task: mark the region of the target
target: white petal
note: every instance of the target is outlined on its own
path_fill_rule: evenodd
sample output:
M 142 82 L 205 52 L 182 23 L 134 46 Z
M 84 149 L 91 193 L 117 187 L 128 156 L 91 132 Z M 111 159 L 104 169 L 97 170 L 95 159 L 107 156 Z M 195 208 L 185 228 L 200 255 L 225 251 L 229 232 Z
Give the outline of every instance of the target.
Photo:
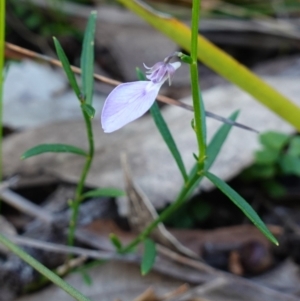
M 176 71 L 181 65 L 181 62 L 173 62 L 175 63 L 170 63 L 170 66 L 171 64 Z
M 161 84 L 154 84 L 150 81 L 136 81 L 138 82 L 125 83 L 118 86 L 109 94 L 106 100 L 102 111 L 101 118 L 102 127 L 105 133 L 109 133 L 117 130 L 125 125 L 130 122 L 138 118 L 144 114 L 151 107 L 155 100 L 159 91 Z

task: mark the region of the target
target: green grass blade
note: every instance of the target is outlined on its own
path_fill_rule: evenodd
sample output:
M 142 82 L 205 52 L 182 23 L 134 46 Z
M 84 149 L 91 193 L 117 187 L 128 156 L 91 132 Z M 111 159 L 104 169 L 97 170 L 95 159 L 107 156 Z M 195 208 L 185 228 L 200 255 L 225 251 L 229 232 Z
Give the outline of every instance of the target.
M 122 247 L 122 242 L 120 240 L 118 236 L 113 233 L 112 232 L 109 236 L 110 240 L 115 247 L 118 252 L 122 250 L 123 246 Z
M 244 90 L 295 127 L 300 131 L 300 108 L 248 69 L 205 38 L 199 34 L 198 39 L 198 59 L 210 68 L 225 78 Z M 190 52 L 191 32 L 190 28 L 181 22 L 171 16 L 161 14 L 152 9 L 147 8 L 147 6 L 137 1 L 131 0 L 119 0 L 119 2 L 142 18 L 159 31 L 167 36 L 185 50 Z
M 81 57 L 82 81 L 82 88 L 84 96 L 85 102 L 90 105 L 92 104 L 93 89 L 93 85 L 94 55 L 94 38 L 95 34 L 96 22 L 97 12 L 93 11 L 90 15 L 87 25 L 84 37 L 83 46 Z
M 87 153 L 83 150 L 77 147 L 71 145 L 61 144 L 40 144 L 28 150 L 22 154 L 21 159 L 24 159 L 45 153 L 53 152 L 56 153 L 71 153 L 84 156 L 87 156 Z
M 207 148 L 207 158 L 205 162 L 205 170 L 209 170 L 209 169 L 212 165 L 216 159 L 224 143 L 225 142 L 232 127 L 232 125 L 228 124 L 223 124 L 218 130 L 213 137 L 210 142 Z M 189 193 L 190 195 L 199 185 L 204 176 L 200 176 L 198 180 L 196 182 L 191 189 Z M 189 178 L 192 178 L 198 170 L 198 163 L 196 163 L 193 167 L 189 175 Z M 239 111 L 235 111 L 228 119 L 234 121 L 238 118 Z
M 208 170 L 212 165 L 216 159 L 224 143 L 225 142 L 232 127 L 232 125 L 227 124 L 223 124 L 218 130 L 211 140 L 208 146 L 207 151 L 207 158 L 205 166 L 205 169 Z M 228 119 L 229 119 L 235 122 L 239 114 L 239 111 L 235 111 Z
M 62 64 L 64 70 L 71 86 L 76 95 L 79 100 L 81 99 L 81 92 L 76 80 L 75 76 L 72 70 L 68 59 L 61 45 L 58 40 L 54 37 L 53 39 L 56 50 L 57 55 Z
M 250 205 L 244 199 L 226 183 L 222 180 L 216 176 L 206 171 L 205 173 L 205 177 L 207 178 L 220 190 L 238 207 L 241 209 L 241 210 L 253 223 L 268 239 L 276 245 L 278 245 L 278 242 L 264 223 Z
M 180 153 L 175 142 L 169 129 L 161 113 L 158 105 L 156 101 L 155 101 L 150 110 L 151 114 L 158 129 L 162 137 L 170 151 L 181 173 L 184 180 L 186 182 L 188 178 L 186 170 Z
M 3 171 L 2 172 L 3 164 L 2 152 L 3 134 L 3 98 L 4 74 L 5 74 L 4 69 L 5 43 L 5 32 L 6 16 L 5 18 L 6 12 L 6 2 L 7 1 L 4 0 L 0 1 L 0 181 L 2 181 Z M 0 203 L 0 208 L 1 206 L 1 201 Z
M 199 99 L 201 111 L 201 124 L 202 134 L 204 138 L 203 137 L 203 141 L 205 145 L 205 157 L 207 154 L 207 131 L 206 120 L 206 116 L 204 104 L 202 96 L 202 92 L 200 90 L 200 99 Z
M 68 294 L 78 301 L 92 301 L 83 295 L 76 289 L 62 279 L 56 274 L 49 269 L 19 247 L 15 244 L 10 241 L 4 236 L 0 233 L 0 243 L 7 247 L 10 251 L 20 258 L 29 265 L 52 282 L 62 289 Z
M 185 182 L 186 182 L 188 178 L 186 170 L 180 153 L 175 142 L 171 133 L 161 113 L 158 105 L 156 100 L 150 109 L 150 111 L 153 119 L 162 137 L 174 158 Z M 146 78 L 143 72 L 138 68 L 136 68 L 136 70 L 137 76 L 139 80 L 146 80 Z
M 141 273 L 142 275 L 146 275 L 152 268 L 155 262 L 156 254 L 156 248 L 155 244 L 151 239 L 147 238 L 144 242 L 144 251 L 141 266 Z
M 97 197 L 115 197 L 126 196 L 126 194 L 123 190 L 115 188 L 102 188 L 93 190 L 87 192 L 82 195 L 82 198 Z

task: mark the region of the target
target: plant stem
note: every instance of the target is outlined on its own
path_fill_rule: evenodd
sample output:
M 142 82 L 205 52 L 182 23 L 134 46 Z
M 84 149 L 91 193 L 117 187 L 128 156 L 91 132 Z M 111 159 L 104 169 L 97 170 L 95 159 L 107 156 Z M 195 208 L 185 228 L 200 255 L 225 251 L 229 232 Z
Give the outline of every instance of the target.
M 88 140 L 89 148 L 88 156 L 86 157 L 86 161 L 82 171 L 82 173 L 76 189 L 75 196 L 75 198 L 71 205 L 72 213 L 69 226 L 68 241 L 68 245 L 72 246 L 73 244 L 74 246 L 74 240 L 76 227 L 78 216 L 80 204 L 82 199 L 82 195 L 86 178 L 91 166 L 92 161 L 94 156 L 94 145 L 92 125 L 90 117 L 88 116 L 86 112 L 82 109 L 82 113 L 85 121 L 87 132 L 87 136 Z
M 5 0 L 1 0 L 0 3 L 0 181 L 2 181 L 2 149 L 3 129 L 3 95 L 4 75 L 4 53 L 5 45 L 5 18 L 6 6 L 6 2 Z
M 195 131 L 196 133 L 199 151 L 198 164 L 198 172 L 193 174 L 192 174 L 179 193 L 174 203 L 162 212 L 159 217 L 155 220 L 127 246 L 120 251 L 120 253 L 125 253 L 130 251 L 141 242 L 163 221 L 182 205 L 188 196 L 191 189 L 203 172 L 204 168 L 204 163 L 206 156 L 206 136 L 205 113 L 199 88 L 198 69 L 197 64 L 198 32 L 198 28 L 200 9 L 200 0 L 193 0 L 192 19 L 192 27 L 191 50 L 192 63 L 190 65 L 191 81 L 193 100 L 194 109 Z
M 199 153 L 198 158 L 199 170 L 203 170 L 206 153 L 206 136 L 205 117 L 204 108 L 202 100 L 199 86 L 198 67 L 197 63 L 198 41 L 198 29 L 199 21 L 201 0 L 193 0 L 192 15 L 191 40 L 191 54 L 192 62 L 190 65 L 191 85 L 192 89 L 193 102 L 194 112 L 195 129 L 198 145 Z
M 126 247 L 119 251 L 119 252 L 124 254 L 125 253 L 129 252 L 136 246 L 146 238 L 156 227 L 176 210 L 181 206 L 186 199 L 186 198 L 189 194 L 190 189 L 191 189 L 199 177 L 199 174 L 196 173 L 188 181 L 181 190 L 178 195 L 174 203 L 172 204 L 160 214 L 160 216 L 155 220 L 141 233 L 129 244 Z
M 58 276 L 39 262 L 16 245 L 10 241 L 4 236 L 0 234 L 0 243 L 7 247 L 7 248 L 39 272 L 46 277 L 51 281 L 61 288 L 66 292 L 77 300 L 80 301 L 90 301 L 90 299 L 89 299 L 83 295 L 73 287 Z

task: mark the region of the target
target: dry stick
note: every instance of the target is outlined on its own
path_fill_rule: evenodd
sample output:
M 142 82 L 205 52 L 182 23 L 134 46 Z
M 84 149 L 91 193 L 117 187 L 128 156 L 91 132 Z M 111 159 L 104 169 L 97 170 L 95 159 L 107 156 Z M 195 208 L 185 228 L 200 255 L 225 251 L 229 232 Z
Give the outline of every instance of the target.
M 200 294 L 202 295 L 206 293 L 208 293 L 221 287 L 227 284 L 229 282 L 224 278 L 217 278 L 215 279 L 210 281 L 200 286 L 191 289 L 187 292 L 179 296 L 175 296 L 168 301 L 178 301 L 193 300 L 195 299 L 199 301 L 209 301 L 212 299 L 204 299 L 200 298 Z
M 174 261 L 184 265 L 189 266 L 197 270 L 211 274 L 216 274 L 219 272 L 215 268 L 211 267 L 205 263 L 194 259 L 189 258 L 173 251 L 159 244 L 157 244 L 157 249 L 160 254 Z
M 223 286 L 233 281 L 238 285 L 241 284 L 251 286 L 254 290 L 259 289 L 267 294 L 274 293 L 278 294 L 282 297 L 291 297 L 293 301 L 293 296 L 278 292 L 270 288 L 265 287 L 238 276 L 232 275 L 225 272 L 222 272 L 208 266 L 198 261 L 187 258 L 165 248 L 163 252 L 161 247 L 159 247 L 159 253 L 163 254 L 168 257 L 182 264 L 185 264 L 192 267 L 201 272 L 207 272 L 216 276 L 214 280 L 209 281 L 203 285 L 192 290 L 193 292 L 202 294 L 205 292 L 210 291 L 218 287 Z M 10 240 L 18 244 L 51 251 L 69 254 L 71 253 L 82 256 L 89 257 L 96 259 L 111 260 L 116 260 L 132 262 L 140 262 L 140 256 L 133 254 L 120 255 L 112 252 L 105 252 L 89 250 L 77 247 L 72 247 L 40 241 L 34 239 L 11 235 L 6 235 Z M 182 301 L 180 296 L 177 300 L 176 296 L 172 301 Z M 186 297 L 185 293 L 182 297 Z
M 25 57 L 27 58 L 31 58 L 31 59 L 44 61 L 56 66 L 61 67 L 62 67 L 62 65 L 60 61 L 38 53 L 29 50 L 10 43 L 5 42 L 5 53 L 8 54 L 10 50 L 11 51 L 21 54 Z M 193 111 L 193 107 L 189 105 L 180 102 L 174 99 L 165 96 L 159 95 L 158 94 L 157 99 L 160 101 L 169 104 L 175 105 L 191 111 Z M 122 83 L 121 82 L 102 76 L 98 74 L 94 74 L 94 79 L 110 85 L 117 86 Z M 71 66 L 72 71 L 77 74 L 81 74 L 81 69 L 77 67 L 73 66 Z
M 165 294 L 161 297 L 161 300 L 167 300 L 178 296 L 179 295 L 180 295 L 188 291 L 189 289 L 189 285 L 185 283 L 185 284 L 179 286 L 179 287 L 172 291 Z
M 47 223 L 51 223 L 53 222 L 53 218 L 51 214 L 46 210 L 45 210 L 39 206 L 36 205 L 25 198 L 16 193 L 9 189 L 9 187 L 14 185 L 18 179 L 17 177 L 14 177 L 10 179 L 1 183 L 0 186 L 0 196 L 3 202 L 7 203 L 8 204 L 18 210 L 28 215 L 39 219 Z
M 1 185 L 0 188 L 0 196 L 3 201 L 9 205 L 22 212 L 28 215 L 39 219 L 47 223 L 52 223 L 53 221 L 53 216 L 46 210 L 36 205 L 18 194 L 7 188 L 1 189 Z
M 19 54 L 23 57 L 32 58 L 30 59 L 45 61 L 55 66 L 62 67 L 61 61 L 37 53 L 29 50 L 10 43 L 5 42 L 5 51 L 6 55 L 13 54 L 10 52 L 15 52 Z M 205 113 L 207 117 L 212 118 L 221 122 L 247 130 L 258 133 L 255 129 L 233 121 L 215 114 L 211 112 L 206 111 Z M 156 99 L 162 102 L 170 105 L 174 105 L 193 112 L 193 107 L 189 105 L 168 97 L 161 95 L 157 95 Z M 121 82 L 102 76 L 98 74 L 94 74 L 94 79 L 113 86 L 118 86 Z M 81 74 L 81 69 L 75 66 L 71 66 L 72 71 L 77 74 Z
M 73 247 L 47 242 L 20 236 L 14 235 L 10 235 L 4 234 L 7 238 L 17 244 L 30 247 L 41 249 L 53 252 L 68 254 L 72 254 L 81 256 L 88 257 L 95 259 L 108 260 L 119 260 L 132 262 L 136 262 L 140 260 L 140 258 L 138 255 L 134 254 L 119 255 L 119 254 L 112 252 L 96 251 L 78 247 Z
M 31 202 L 26 199 L 18 194 L 8 189 L 3 189 L 5 190 L 0 191 L 0 195 L 2 200 L 11 206 L 22 212 L 34 217 L 38 218 L 43 221 L 49 224 L 53 223 L 53 217 L 45 210 Z
M 53 216 L 46 210 L 34 204 L 25 198 L 20 196 L 7 188 L 5 187 L 9 184 L 5 183 L 0 186 L 0 195 L 6 203 L 14 207 L 18 210 L 31 216 L 35 217 L 48 223 L 53 221 Z M 186 265 L 190 266 L 200 271 L 214 274 L 218 271 L 204 263 L 196 261 L 180 255 L 162 246 L 158 246 L 158 251 L 163 255 L 176 262 Z M 81 252 L 82 250 L 81 248 L 62 246 L 62 248 L 52 249 L 58 246 L 58 245 L 50 243 L 40 242 L 36 240 L 13 236 L 12 240 L 17 243 L 21 242 L 25 244 L 29 245 L 33 247 L 43 248 L 43 246 L 49 250 L 50 247 L 52 251 L 58 251 L 67 252 L 68 250 L 73 251 L 79 250 Z M 104 252 L 100 254 L 107 257 L 106 259 L 116 259 L 112 253 L 104 253 Z M 90 253 L 91 255 L 100 256 L 98 251 L 95 253 Z M 75 253 L 73 254 L 84 255 L 88 256 L 87 253 L 80 253 Z
M 205 282 L 204 286 L 197 287 L 193 290 L 199 293 L 203 293 L 203 289 L 205 291 L 213 289 L 217 287 L 225 285 L 227 283 L 233 282 L 237 285 L 244 285 L 250 287 L 254 290 L 260 289 L 263 293 L 270 294 L 277 294 L 283 298 L 286 297 L 286 301 L 290 297 L 294 301 L 295 301 L 294 296 L 284 293 L 279 292 L 273 289 L 256 283 L 249 280 L 236 275 L 221 271 L 209 266 L 204 263 L 181 255 L 173 251 L 159 245 L 157 249 L 160 254 L 161 254 L 183 265 L 189 266 L 199 271 L 215 276 L 216 278 L 210 281 Z M 188 299 L 188 298 L 175 298 L 171 301 L 180 301 Z M 186 297 L 185 293 L 182 297 Z
M 16 243 L 20 244 L 53 251 L 67 253 L 73 252 L 75 254 L 83 256 L 89 256 L 93 258 L 112 260 L 120 260 L 134 262 L 139 262 L 139 256 L 133 254 L 121 255 L 114 253 L 96 251 L 75 247 L 70 247 L 36 240 L 17 236 L 6 236 Z M 216 276 L 218 280 L 220 277 L 226 280 L 231 279 L 237 283 L 248 285 L 252 285 L 254 290 L 259 288 L 267 293 L 274 293 L 274 290 L 253 283 L 246 279 L 223 272 L 217 270 L 204 263 L 185 257 L 170 250 L 164 247 L 160 246 L 158 248 L 159 253 L 178 263 L 189 266 L 199 271 Z M 18 206 L 19 210 L 36 217 L 45 220 L 43 217 L 48 214 L 51 218 L 51 214 L 44 209 L 36 210 L 35 206 L 31 207 L 32 203 L 24 198 L 20 198 Z M 14 203 L 15 194 L 9 194 L 10 197 L 5 200 L 8 204 Z M 8 189 L 6 188 L 7 183 L 0 185 L 0 195 Z M 283 296 L 289 297 L 289 295 L 275 292 Z

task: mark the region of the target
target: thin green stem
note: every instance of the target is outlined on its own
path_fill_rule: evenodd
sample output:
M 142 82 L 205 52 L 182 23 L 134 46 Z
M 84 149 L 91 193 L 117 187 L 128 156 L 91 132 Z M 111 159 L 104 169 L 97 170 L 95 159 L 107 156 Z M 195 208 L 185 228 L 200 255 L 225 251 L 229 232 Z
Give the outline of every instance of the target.
M 88 116 L 86 112 L 82 109 L 83 116 L 85 121 L 87 132 L 87 136 L 88 140 L 89 148 L 88 156 L 86 157 L 86 161 L 82 171 L 82 173 L 76 189 L 75 196 L 75 198 L 71 205 L 72 213 L 69 226 L 68 240 L 68 244 L 70 245 L 74 245 L 74 240 L 76 227 L 78 216 L 80 204 L 82 199 L 82 195 L 86 178 L 90 169 L 91 165 L 94 155 L 94 143 L 92 125 L 90 117 Z
M 6 2 L 5 0 L 1 0 L 0 3 L 0 182 L 2 179 L 2 149 L 3 129 L 3 95 L 4 75 L 4 52 L 5 46 L 4 48 L 5 42 L 5 18 L 6 6 Z
M 127 246 L 120 251 L 120 253 L 125 253 L 130 251 L 141 242 L 163 221 L 182 205 L 188 196 L 191 189 L 203 172 L 204 168 L 204 163 L 206 156 L 206 138 L 205 115 L 204 108 L 199 88 L 198 70 L 197 63 L 198 34 L 198 28 L 200 9 L 200 0 L 193 0 L 192 21 L 192 28 L 191 51 L 191 57 L 192 61 L 190 65 L 191 81 L 193 99 L 195 128 L 194 129 L 196 133 L 199 151 L 198 162 L 198 172 L 192 175 L 185 184 L 179 193 L 174 203 L 162 212 L 159 217 L 155 220 Z
M 193 0 L 192 15 L 192 25 L 191 32 L 192 30 L 191 40 L 191 54 L 192 62 L 190 66 L 191 83 L 193 100 L 194 114 L 194 119 L 195 125 L 194 129 L 196 134 L 198 145 L 199 154 L 198 156 L 199 170 L 203 170 L 204 166 L 204 162 L 206 157 L 206 137 L 205 118 L 204 109 L 202 101 L 201 96 L 199 85 L 198 68 L 197 63 L 198 41 L 198 29 L 200 13 L 201 0 Z
M 141 233 L 129 244 L 126 247 L 119 251 L 119 252 L 124 254 L 125 253 L 129 252 L 136 246 L 146 238 L 147 238 L 154 229 L 163 221 L 181 206 L 186 199 L 186 198 L 189 194 L 190 189 L 191 189 L 199 177 L 200 176 L 196 173 L 189 180 L 184 186 L 179 193 L 174 203 L 171 205 L 161 213 L 159 217 L 155 220 Z
M 4 236 L 0 234 L 0 243 L 7 247 L 8 249 L 19 257 L 47 278 L 66 292 L 77 300 L 80 301 L 90 301 L 90 299 L 89 299 L 83 295 L 73 287 L 58 276 L 39 262 L 16 245 L 10 241 Z

